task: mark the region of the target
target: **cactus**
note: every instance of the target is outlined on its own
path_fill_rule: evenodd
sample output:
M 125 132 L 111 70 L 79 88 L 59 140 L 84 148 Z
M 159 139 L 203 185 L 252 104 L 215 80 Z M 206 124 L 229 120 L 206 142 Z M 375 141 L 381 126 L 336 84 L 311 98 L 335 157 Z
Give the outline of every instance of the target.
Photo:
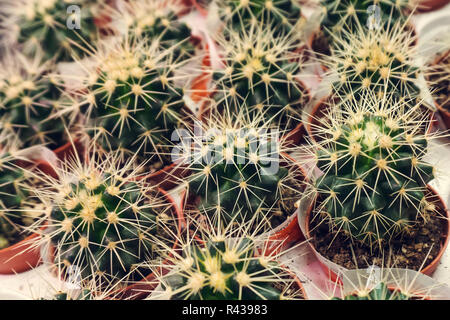
M 413 43 L 416 39 L 410 32 L 402 30 L 402 26 L 399 22 L 390 27 L 371 30 L 360 28 L 355 32 L 343 32 L 344 37 L 336 37 L 332 51 L 332 55 L 324 60 L 328 68 L 338 75 L 339 80 L 333 83 L 334 90 L 341 96 L 359 99 L 367 92 L 375 92 L 381 97 L 385 94 L 391 94 L 392 98 L 398 100 L 406 97 L 411 100 L 419 98 L 420 92 L 418 85 L 420 73 L 424 68 L 420 68 L 415 62 L 416 52 Z
M 232 116 L 228 117 L 224 116 L 220 118 L 211 118 L 203 128 L 205 136 L 192 135 L 193 144 L 184 148 L 192 152 L 191 158 L 184 160 L 192 171 L 192 175 L 186 179 L 189 186 L 189 193 L 199 198 L 198 208 L 207 214 L 215 212 L 216 208 L 222 208 L 225 213 L 222 218 L 225 223 L 243 223 L 252 220 L 264 225 L 267 229 L 272 229 L 285 221 L 293 212 L 294 208 L 293 203 L 297 201 L 303 189 L 303 172 L 286 153 L 295 149 L 287 146 L 284 140 L 278 141 L 280 132 L 275 129 L 270 132 L 270 127 L 259 118 L 249 121 L 244 116 L 236 117 Z
M 138 37 L 143 38 L 147 41 L 151 42 L 158 41 L 163 49 L 169 49 L 174 48 L 173 56 L 174 60 L 183 59 L 188 59 L 194 55 L 195 51 L 194 45 L 191 41 L 191 30 L 186 23 L 179 20 L 178 16 L 183 6 L 179 0 L 146 0 L 142 1 L 137 1 L 129 3 L 119 17 L 127 22 L 129 29 Z
M 15 19 L 9 23 L 17 26 L 17 39 L 19 43 L 24 45 L 25 50 L 33 54 L 37 48 L 42 48 L 46 55 L 47 60 L 53 58 L 57 61 L 72 61 L 74 56 L 76 58 L 81 58 L 85 55 L 81 47 L 86 43 L 93 44 L 98 38 L 98 31 L 94 21 L 95 11 L 98 5 L 97 1 L 89 0 L 39 0 L 25 1 L 21 0 L 14 6 L 11 16 Z M 69 10 L 72 5 L 78 6 L 79 10 Z M 74 27 L 68 27 L 74 24 Z M 79 26 L 75 25 L 79 22 Z
M 101 145 L 105 151 L 121 150 L 125 154 L 138 154 L 141 158 L 157 153 L 162 163 L 170 163 L 165 146 L 170 140 L 170 136 L 175 129 L 186 124 L 186 115 L 183 110 L 185 105 L 183 100 L 184 92 L 185 77 L 178 69 L 186 63 L 173 61 L 173 50 L 160 50 L 157 43 L 148 44 L 137 39 L 125 39 L 122 43 L 112 48 L 108 48 L 104 54 L 101 50 L 93 56 L 97 61 L 99 66 L 89 77 L 89 81 L 86 105 L 88 122 L 86 129 L 89 135 Z
M 216 2 L 219 8 L 219 15 L 223 17 L 228 25 L 235 30 L 240 30 L 255 22 L 278 29 L 277 33 L 281 32 L 285 34 L 298 31 L 303 24 L 300 5 L 295 0 L 218 0 Z
M 387 287 L 385 283 L 381 282 L 369 291 L 358 292 L 357 294 L 346 295 L 343 299 L 336 297 L 331 300 L 410 300 L 410 297 L 399 290 L 392 290 Z
M 293 51 L 298 45 L 295 37 L 287 36 L 276 38 L 272 30 L 253 23 L 249 28 L 238 31 L 230 31 L 229 39 L 222 37 L 217 40 L 224 49 L 224 68 L 220 70 L 214 70 L 213 77 L 216 86 L 214 98 L 219 104 L 219 111 L 227 107 L 235 107 L 238 114 L 240 108 L 245 107 L 252 113 L 263 114 L 267 119 L 283 128 L 292 129 L 298 125 L 302 109 L 307 102 L 309 97 L 306 88 L 297 80 L 297 75 L 302 69 L 302 54 Z
M 27 170 L 21 168 L 13 163 L 17 158 L 6 152 L 2 152 L 0 159 L 0 250 L 6 248 L 19 242 L 28 236 L 27 228 L 32 227 L 39 218 L 44 212 L 42 204 L 37 201 L 29 191 L 29 185 L 33 182 L 30 178 Z
M 406 9 L 412 8 L 412 2 L 409 0 L 388 0 L 384 1 L 368 0 L 321 0 L 320 2 L 323 8 L 324 14 L 321 24 L 322 29 L 329 35 L 340 32 L 343 30 L 353 31 L 355 27 L 359 27 L 363 26 L 366 30 L 386 26 L 393 22 L 405 20 L 405 13 Z M 375 4 L 376 8 L 370 8 Z
M 11 52 L 6 55 L 1 65 L 3 71 L 0 81 L 0 124 L 2 133 L 8 140 L 17 142 L 24 148 L 39 144 L 43 144 L 53 149 L 60 146 L 67 139 L 66 129 L 74 120 L 59 114 L 67 100 L 66 95 L 62 96 L 54 78 L 49 73 L 53 67 L 49 62 L 42 63 L 39 54 L 31 61 L 19 54 Z M 17 58 L 10 58 L 15 54 Z
M 156 189 L 136 179 L 141 166 L 132 166 L 133 158 L 124 164 L 120 162 L 117 154 L 95 156 L 95 150 L 89 150 L 93 155 L 88 164 L 81 165 L 76 161 L 62 162 L 62 168 L 58 170 L 59 179 L 50 179 L 47 186 L 35 192 L 52 207 L 47 223 L 46 235 L 42 241 L 50 240 L 55 250 L 55 264 L 60 268 L 62 275 L 69 278 L 77 275 L 89 282 L 95 276 L 103 283 L 113 284 L 119 281 L 136 276 L 136 265 L 145 258 L 158 259 L 160 253 L 154 245 L 155 239 L 161 235 L 161 225 L 168 224 L 173 225 L 174 221 L 167 213 L 172 208 Z
M 426 115 L 420 115 L 416 111 L 398 103 L 394 104 L 388 100 L 379 102 L 375 96 L 367 96 L 362 100 L 343 104 L 341 109 L 333 110 L 318 129 L 319 149 L 316 154 L 319 169 L 325 173 L 315 181 L 315 187 L 320 198 L 316 216 L 328 222 L 331 229 L 340 230 L 352 238 L 369 245 L 377 244 L 381 245 L 402 234 L 407 234 L 411 227 L 437 210 L 434 204 L 426 200 L 426 185 L 434 176 L 434 167 L 423 160 L 431 136 L 425 133 Z

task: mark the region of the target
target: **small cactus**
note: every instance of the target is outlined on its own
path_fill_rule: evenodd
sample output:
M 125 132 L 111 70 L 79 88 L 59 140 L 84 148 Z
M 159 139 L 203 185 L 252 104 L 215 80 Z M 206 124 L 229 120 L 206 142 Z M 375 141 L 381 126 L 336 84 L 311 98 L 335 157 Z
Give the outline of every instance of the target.
M 391 27 L 369 30 L 361 27 L 352 33 L 343 31 L 342 37 L 336 37 L 332 51 L 332 55 L 324 60 L 328 68 L 340 79 L 333 84 L 334 90 L 341 96 L 359 99 L 367 92 L 376 92 L 380 98 L 385 94 L 390 94 L 392 98 L 398 100 L 406 97 L 411 100 L 419 98 L 420 92 L 418 84 L 422 68 L 416 63 L 416 50 L 412 43 L 417 40 L 409 31 L 403 31 L 401 23 L 394 23 Z
M 230 30 L 229 39 L 222 37 L 217 40 L 224 49 L 224 67 L 220 70 L 214 70 L 213 77 L 216 86 L 214 98 L 219 104 L 218 111 L 235 106 L 236 110 L 230 110 L 238 114 L 240 108 L 245 107 L 252 113 L 263 114 L 267 120 L 284 128 L 294 129 L 298 124 L 303 107 L 310 100 L 307 90 L 297 78 L 298 74 L 304 66 L 302 62 L 302 54 L 294 52 L 298 45 L 295 37 L 288 35 L 276 38 L 272 30 L 252 23 L 248 28 L 237 31 Z
M 178 16 L 183 6 L 179 0 L 145 0 L 127 3 L 123 13 L 119 14 L 119 18 L 124 19 L 127 23 L 131 33 L 137 37 L 142 38 L 146 41 L 150 42 L 158 41 L 163 49 L 173 49 L 173 56 L 174 60 L 186 58 L 191 58 L 195 52 L 195 47 L 191 40 L 191 30 L 186 23 L 180 21 Z
M 47 187 L 35 191 L 52 209 L 47 221 L 47 228 L 43 241 L 50 240 L 55 250 L 55 263 L 60 269 L 63 276 L 69 277 L 79 274 L 82 279 L 91 280 L 94 276 L 106 283 L 113 283 L 133 276 L 137 266 L 144 258 L 158 259 L 160 253 L 154 245 L 156 237 L 160 236 L 161 225 L 165 224 L 176 225 L 175 218 L 170 216 L 171 204 L 163 198 L 156 188 L 148 186 L 137 179 L 137 172 L 143 168 L 131 165 L 135 158 L 124 164 L 118 161 L 118 154 L 110 154 L 90 159 L 89 164 L 82 165 L 75 161 L 64 162 L 61 169 L 57 170 L 60 179 L 50 179 Z M 89 153 L 95 155 L 95 151 Z
M 185 112 L 184 93 L 184 85 L 186 85 L 186 76 L 176 71 L 186 63 L 173 60 L 173 50 L 162 50 L 157 43 L 148 44 L 135 38 L 131 39 L 127 38 L 123 42 L 93 56 L 99 66 L 88 78 L 88 93 L 85 105 L 88 122 L 85 129 L 91 137 L 106 151 L 120 150 L 124 154 L 138 154 L 142 159 L 152 154 L 158 154 L 159 160 L 165 164 L 170 162 L 167 156 L 168 152 L 165 147 L 170 139 L 172 133 L 176 128 L 186 125 L 187 116 Z
M 58 114 L 69 99 L 62 95 L 54 77 L 48 73 L 54 68 L 49 62 L 42 63 L 39 54 L 31 61 L 19 54 L 11 52 L 7 54 L 1 64 L 2 74 L 0 78 L 0 129 L 2 133 L 8 140 L 18 142 L 24 148 L 39 144 L 43 144 L 53 149 L 59 147 L 64 141 L 68 141 L 66 130 L 74 120 Z
M 56 61 L 73 61 L 73 57 L 81 58 L 85 55 L 81 48 L 86 43 L 93 44 L 98 38 L 98 31 L 94 21 L 95 16 L 98 5 L 97 1 L 89 0 L 38 0 L 26 1 L 20 0 L 14 6 L 12 14 L 13 19 L 12 23 L 17 26 L 18 38 L 18 42 L 24 45 L 25 50 L 33 54 L 37 48 L 42 48 L 46 55 L 47 59 L 55 58 Z M 70 10 L 72 5 L 77 6 L 75 10 Z
M 389 289 L 385 283 L 381 282 L 369 291 L 361 292 L 354 294 L 346 295 L 343 299 L 336 297 L 331 300 L 410 300 L 410 297 L 399 290 Z
M 436 207 L 425 198 L 427 183 L 434 178 L 434 167 L 423 160 L 431 136 L 425 133 L 426 115 L 419 115 L 416 111 L 398 103 L 393 105 L 389 100 L 379 102 L 374 96 L 367 96 L 362 100 L 343 104 L 341 109 L 333 110 L 318 129 L 317 137 L 320 141 L 316 155 L 318 168 L 324 173 L 315 182 L 319 200 L 317 217 L 328 222 L 330 227 L 344 232 L 353 239 L 361 241 L 369 245 L 385 243 L 402 233 L 406 233 L 422 218 L 426 218 L 427 214 L 435 214 Z

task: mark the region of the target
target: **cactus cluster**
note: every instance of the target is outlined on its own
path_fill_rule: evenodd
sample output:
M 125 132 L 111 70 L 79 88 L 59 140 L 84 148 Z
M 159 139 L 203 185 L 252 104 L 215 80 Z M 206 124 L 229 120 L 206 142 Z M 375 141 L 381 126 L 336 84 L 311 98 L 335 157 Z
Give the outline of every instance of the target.
M 237 122 L 233 116 L 209 119 L 209 125 L 204 126 L 204 136 L 198 137 L 192 137 L 194 142 L 191 147 L 186 145 L 186 149 L 191 151 L 189 159 L 185 159 L 192 173 L 187 179 L 190 194 L 199 198 L 198 208 L 207 214 L 213 213 L 220 207 L 224 212 L 222 219 L 227 223 L 237 223 L 248 222 L 256 216 L 258 221 L 271 229 L 284 222 L 293 212 L 292 204 L 297 201 L 303 189 L 302 184 L 303 172 L 287 154 L 290 150 L 283 141 L 279 141 L 281 132 L 272 129 L 259 118 L 250 121 L 241 116 Z
M 184 110 L 184 76 L 178 71 L 186 62 L 173 61 L 173 50 L 162 50 L 157 43 L 148 44 L 134 39 L 125 38 L 120 44 L 94 55 L 99 67 L 92 72 L 88 79 L 88 92 L 85 105 L 88 122 L 85 129 L 91 137 L 96 141 L 107 151 L 121 150 L 123 154 L 137 154 L 142 158 L 157 153 L 161 162 L 166 163 L 168 151 L 164 147 L 170 140 L 170 136 L 175 129 L 186 124 L 186 114 Z
M 303 66 L 302 54 L 293 52 L 298 44 L 294 37 L 289 36 L 277 37 L 269 28 L 256 24 L 252 24 L 248 28 L 237 31 L 231 31 L 228 38 L 223 37 L 219 38 L 219 42 L 224 49 L 223 69 L 213 71 L 213 79 L 216 86 L 214 98 L 219 104 L 217 110 L 234 109 L 237 114 L 240 108 L 247 108 L 249 112 L 263 114 L 267 120 L 284 128 L 295 128 L 301 116 L 301 111 L 309 99 L 307 90 L 297 77 Z
M 235 30 L 241 30 L 246 28 L 251 24 L 256 22 L 262 24 L 272 27 L 285 34 L 297 32 L 302 23 L 302 18 L 300 5 L 297 1 L 291 0 L 218 0 L 216 2 L 220 11 L 219 15 L 224 18 L 228 26 Z
M 81 47 L 86 43 L 93 44 L 98 39 L 99 35 L 94 19 L 100 2 L 89 0 L 36 0 L 28 1 L 21 0 L 13 5 L 13 21 L 8 22 L 16 25 L 17 41 L 24 46 L 24 50 L 34 54 L 37 48 L 41 48 L 45 53 L 47 59 L 54 59 L 58 61 L 72 61 L 74 57 L 81 58 L 85 55 Z
M 162 49 L 174 49 L 173 56 L 174 60 L 191 58 L 195 52 L 195 47 L 192 41 L 191 28 L 184 22 L 180 21 L 179 14 L 182 7 L 180 0 L 147 0 L 143 1 L 130 2 L 126 5 L 124 12 L 119 14 L 119 18 L 124 19 L 127 23 L 131 33 L 150 43 L 156 41 L 160 43 Z
M 357 101 L 343 105 L 343 110 L 334 111 L 328 118 L 330 120 L 317 135 L 320 147 L 316 155 L 318 168 L 324 173 L 315 183 L 319 199 L 318 216 L 327 221 L 331 228 L 342 231 L 352 238 L 370 245 L 388 243 L 392 238 L 406 232 L 421 219 L 436 210 L 435 205 L 426 199 L 426 185 L 434 176 L 434 167 L 424 160 L 429 138 L 420 124 L 425 120 L 412 117 L 413 111 L 404 111 L 387 102 L 375 102 L 376 98 L 372 98 L 371 102 Z
M 299 288 L 296 289 L 294 279 L 291 273 L 277 262 L 274 256 L 258 256 L 257 248 L 253 239 L 245 237 L 237 241 L 225 240 L 210 240 L 200 243 L 193 243 L 184 249 L 182 254 L 174 260 L 174 265 L 166 276 L 162 276 L 161 283 L 166 297 L 175 300 L 183 299 L 188 300 L 282 300 L 303 298 Z
M 48 218 L 45 241 L 49 238 L 55 250 L 55 262 L 64 276 L 71 277 L 79 275 L 88 281 L 95 277 L 110 284 L 127 277 L 132 277 L 137 265 L 145 258 L 157 259 L 159 252 L 154 245 L 156 237 L 160 236 L 161 225 L 175 223 L 175 217 L 170 216 L 171 205 L 160 195 L 155 187 L 151 187 L 136 179 L 136 167 L 132 167 L 131 162 L 126 164 L 122 168 L 118 168 L 117 155 L 109 156 L 105 159 L 91 159 L 88 165 L 80 165 L 75 162 L 66 164 L 62 169 L 58 169 L 59 180 L 51 180 L 48 187 L 38 191 L 41 198 L 52 206 L 52 210 Z
M 334 89 L 340 96 L 360 99 L 366 92 L 375 92 L 381 97 L 385 94 L 389 94 L 396 100 L 407 98 L 411 100 L 417 99 L 420 95 L 418 84 L 422 69 L 416 64 L 416 50 L 412 43 L 418 39 L 409 32 L 403 32 L 401 23 L 395 23 L 388 27 L 370 30 L 359 28 L 353 32 L 343 32 L 345 39 L 337 37 L 332 50 L 332 55 L 324 60 L 328 68 L 338 76 L 339 80 L 333 84 Z
M 70 103 L 70 99 L 62 94 L 55 77 L 50 74 L 53 67 L 49 62 L 42 63 L 39 55 L 32 61 L 14 52 L 4 57 L 1 65 L 2 73 L 0 77 L 0 129 L 3 136 L 10 141 L 16 141 L 24 148 L 38 144 L 42 144 L 54 149 L 68 140 L 66 130 L 74 120 L 60 114 L 65 104 Z M 14 53 L 18 56 L 18 61 L 10 58 Z

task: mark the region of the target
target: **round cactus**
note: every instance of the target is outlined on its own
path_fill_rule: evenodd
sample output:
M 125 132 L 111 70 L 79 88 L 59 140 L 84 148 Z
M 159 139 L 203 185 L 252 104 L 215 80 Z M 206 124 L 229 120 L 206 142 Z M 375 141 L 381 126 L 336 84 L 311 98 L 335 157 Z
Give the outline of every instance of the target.
M 227 23 L 233 30 L 240 30 L 255 22 L 278 28 L 279 32 L 288 33 L 300 29 L 303 23 L 300 6 L 298 2 L 294 0 L 220 0 L 216 2 L 219 8 L 219 15 L 223 17 Z
M 299 288 L 295 289 L 293 276 L 271 256 L 258 256 L 255 242 L 250 238 L 243 238 L 234 242 L 226 240 L 208 241 L 202 245 L 192 244 L 184 249 L 182 254 L 176 259 L 168 274 L 162 277 L 161 282 L 165 298 L 177 300 L 181 299 L 192 300 L 275 300 L 296 299 L 303 298 Z
M 174 73 L 185 63 L 173 61 L 173 50 L 162 50 L 157 43 L 148 44 L 136 39 L 125 39 L 123 43 L 108 49 L 105 53 L 99 52 L 93 57 L 97 60 L 99 67 L 89 77 L 88 93 L 86 102 L 88 123 L 86 129 L 91 137 L 99 143 L 106 151 L 119 150 L 127 154 L 138 154 L 141 158 L 157 153 L 162 163 L 169 163 L 168 153 L 165 147 L 170 139 L 172 132 L 177 128 L 186 124 L 187 117 L 184 108 L 184 88 L 185 76 L 181 73 Z
M 336 297 L 331 300 L 410 300 L 410 297 L 399 290 L 392 290 L 387 287 L 385 283 L 381 282 L 369 291 L 358 292 L 357 294 L 346 295 L 343 299 Z
M 216 86 L 214 98 L 219 104 L 218 110 L 236 108 L 234 112 L 238 113 L 240 108 L 247 108 L 249 112 L 264 115 L 266 119 L 286 129 L 293 129 L 298 125 L 302 110 L 309 98 L 307 90 L 300 82 L 297 77 L 302 68 L 302 54 L 293 52 L 299 43 L 291 36 L 275 37 L 271 30 L 253 23 L 249 28 L 238 31 L 230 31 L 229 39 L 219 38 L 219 42 L 224 49 L 224 67 L 220 70 L 214 70 L 213 77 Z
M 238 223 L 251 221 L 256 221 L 271 229 L 284 222 L 293 212 L 293 206 L 302 192 L 303 174 L 301 170 L 285 152 L 292 151 L 284 141 L 280 141 L 280 132 L 275 129 L 271 131 L 268 125 L 257 119 L 250 122 L 243 117 L 209 118 L 209 126 L 205 126 L 204 135 L 200 137 L 193 135 L 193 146 L 186 146 L 186 150 L 191 150 L 191 157 L 185 161 L 192 172 L 191 176 L 187 178 L 190 193 L 199 199 L 198 208 L 207 214 L 212 213 L 218 208 L 222 208 L 225 213 L 222 218 L 226 223 Z
M 1 65 L 3 72 L 0 78 L 0 124 L 2 133 L 8 140 L 18 142 L 23 148 L 39 144 L 43 144 L 53 149 L 61 145 L 67 139 L 66 128 L 73 121 L 64 116 L 60 115 L 60 111 L 69 100 L 62 96 L 57 86 L 56 81 L 49 73 L 52 68 L 51 64 L 41 62 L 39 55 L 31 62 L 18 53 L 16 58 L 12 58 L 13 53 L 9 53 L 9 57 L 4 60 Z
M 436 210 L 434 205 L 426 200 L 426 185 L 434 176 L 433 166 L 423 160 L 428 144 L 428 135 L 424 133 L 424 120 L 418 118 L 414 110 L 406 112 L 389 103 L 377 102 L 375 97 L 370 103 L 362 102 L 353 102 L 353 104 L 344 104 L 343 108 L 332 112 L 327 119 L 331 119 L 316 135 L 322 139 L 316 156 L 319 169 L 324 173 L 315 183 L 319 198 L 318 213 L 334 230 L 340 230 L 349 236 L 370 245 L 389 242 L 391 238 L 403 233 L 407 233 L 421 218 Z
M 26 1 L 20 0 L 14 6 L 12 15 L 14 25 L 16 25 L 18 36 L 18 42 L 24 45 L 26 50 L 34 53 L 37 48 L 42 48 L 48 59 L 54 58 L 58 61 L 72 61 L 74 56 L 80 58 L 84 56 L 84 52 L 81 48 L 86 43 L 93 44 L 98 38 L 98 31 L 94 21 L 95 11 L 98 5 L 97 1 L 89 0 L 38 0 Z
M 48 218 L 45 241 L 49 238 L 55 250 L 55 264 L 62 270 L 62 275 L 69 278 L 78 276 L 82 279 L 91 280 L 96 277 L 109 283 L 135 276 L 136 267 L 144 258 L 157 259 L 160 254 L 155 245 L 155 238 L 161 236 L 161 226 L 167 224 L 174 227 L 176 217 L 170 216 L 171 204 L 161 196 L 156 189 L 136 180 L 136 172 L 142 168 L 131 166 L 131 161 L 119 169 L 118 155 L 107 155 L 103 160 L 92 158 L 87 166 L 69 162 L 64 164 L 62 169 L 58 169 L 59 180 L 51 179 L 48 188 L 35 191 L 53 207 Z
M 397 100 L 406 97 L 411 100 L 419 98 L 420 92 L 418 85 L 421 68 L 417 65 L 415 48 L 412 44 L 417 39 L 410 32 L 402 31 L 401 24 L 397 23 L 391 27 L 369 30 L 361 28 L 352 33 L 343 31 L 344 37 L 335 41 L 331 56 L 324 60 L 326 65 L 337 74 L 339 81 L 333 83 L 334 90 L 341 96 L 360 99 L 367 92 L 375 92 L 381 97 L 385 94 L 390 94 Z
M 173 57 L 174 61 L 191 58 L 195 52 L 195 48 L 191 38 L 191 30 L 186 23 L 180 21 L 178 16 L 183 8 L 183 6 L 179 0 L 145 0 L 131 2 L 126 5 L 124 12 L 119 14 L 119 18 L 125 20 L 131 33 L 145 41 L 151 42 L 158 41 L 163 49 L 173 49 Z

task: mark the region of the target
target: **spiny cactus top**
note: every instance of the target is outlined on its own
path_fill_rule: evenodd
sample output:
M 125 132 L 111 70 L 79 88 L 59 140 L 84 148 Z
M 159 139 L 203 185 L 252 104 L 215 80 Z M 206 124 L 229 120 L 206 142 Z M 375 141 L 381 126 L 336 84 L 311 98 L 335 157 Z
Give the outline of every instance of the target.
M 219 38 L 219 42 L 224 49 L 224 69 L 214 71 L 213 77 L 216 86 L 214 98 L 219 104 L 219 110 L 226 107 L 238 109 L 245 108 L 252 112 L 263 114 L 267 120 L 280 125 L 280 127 L 288 129 L 295 128 L 301 116 L 301 111 L 308 99 L 307 89 L 298 81 L 297 76 L 302 68 L 302 59 L 301 54 L 292 52 L 297 44 L 292 36 L 284 36 L 277 39 L 271 30 L 253 23 L 249 28 L 238 31 L 230 31 L 229 39 Z
M 40 202 L 34 201 L 27 185 L 31 184 L 31 180 L 27 178 L 26 171 L 14 165 L 14 157 L 7 153 L 2 152 L 0 159 L 0 250 L 8 247 L 22 240 L 28 235 L 24 228 L 32 225 L 43 212 Z
M 94 21 L 95 9 L 99 2 L 91 0 L 33 0 L 31 1 L 20 1 L 15 9 L 16 21 L 19 43 L 24 44 L 26 50 L 31 50 L 33 53 L 37 47 L 42 47 L 48 59 L 56 57 L 56 61 L 72 61 L 72 56 L 83 57 L 84 53 L 79 46 L 87 43 L 92 44 L 98 39 L 98 31 Z
M 290 273 L 276 262 L 274 257 L 256 256 L 256 248 L 253 240 L 249 238 L 238 239 L 235 244 L 227 240 L 208 241 L 202 245 L 194 244 L 184 250 L 183 256 L 178 259 L 167 275 L 163 277 L 161 283 L 170 299 L 209 300 L 276 300 L 301 298 L 300 288 L 294 289 L 294 279 Z
M 27 147 L 39 144 L 43 144 L 53 149 L 62 145 L 67 139 L 65 128 L 70 125 L 69 120 L 59 114 L 67 99 L 62 97 L 55 80 L 49 73 L 52 67 L 47 63 L 41 63 L 39 55 L 31 62 L 19 54 L 11 53 L 1 62 L 2 73 L 0 77 L 0 129 L 7 140 L 19 142 L 21 147 Z
M 401 290 L 390 289 L 385 283 L 381 282 L 375 287 L 369 291 L 358 292 L 355 294 L 351 294 L 344 297 L 343 300 L 405 300 L 409 300 L 412 298 L 407 295 L 400 291 Z M 342 300 L 341 298 L 335 298 L 331 300 Z
M 411 7 L 411 0 L 388 0 L 384 1 L 370 0 L 319 0 L 324 10 L 324 16 L 321 23 L 327 33 L 331 34 L 345 30 L 350 31 L 359 26 L 363 26 L 366 30 L 385 26 L 392 22 L 404 20 L 404 15 L 407 8 Z
M 119 16 L 119 18 L 124 18 L 132 32 L 138 37 L 141 37 L 150 42 L 159 41 L 162 48 L 167 49 L 174 48 L 174 60 L 191 58 L 195 52 L 194 44 L 191 41 L 191 30 L 186 23 L 180 21 L 178 15 L 183 7 L 183 5 L 180 0 L 145 0 L 143 1 L 133 1 L 126 5 L 125 13 Z
M 359 101 L 360 106 L 348 105 L 346 111 L 336 111 L 327 118 L 332 120 L 318 134 L 321 140 L 319 150 L 317 154 L 318 166 L 324 173 L 315 183 L 319 198 L 318 213 L 329 222 L 330 226 L 370 245 L 386 242 L 400 233 L 406 233 L 422 217 L 435 213 L 436 209 L 435 205 L 426 199 L 426 185 L 434 176 L 433 166 L 423 160 L 427 150 L 428 135 L 424 133 L 424 121 L 417 116 L 413 119 L 412 112 L 405 113 L 394 105 L 378 103 L 371 102 L 372 108 L 363 108 L 365 102 Z
M 87 102 L 89 108 L 87 112 L 89 121 L 86 130 L 106 150 L 119 150 L 129 154 L 137 154 L 142 157 L 157 153 L 163 154 L 164 147 L 168 142 L 173 131 L 184 124 L 183 110 L 184 104 L 183 98 L 184 94 L 185 77 L 179 69 L 185 63 L 173 61 L 173 50 L 161 50 L 157 43 L 148 44 L 136 39 L 130 40 L 126 39 L 119 45 L 109 49 L 104 53 L 100 52 L 94 57 L 97 61 L 99 67 L 91 75 L 89 79 Z
M 53 208 L 48 219 L 45 239 L 49 238 L 55 249 L 55 262 L 69 279 L 78 275 L 83 279 L 90 280 L 94 277 L 113 283 L 127 276 L 132 277 L 135 266 L 145 258 L 155 259 L 160 255 L 154 245 L 154 237 L 160 236 L 160 226 L 174 221 L 175 217 L 171 216 L 172 205 L 155 189 L 135 180 L 137 168 L 131 168 L 129 162 L 119 169 L 117 156 L 108 155 L 105 160 L 90 159 L 89 165 L 82 165 L 67 163 L 59 171 L 59 180 L 50 181 L 48 188 L 36 191 Z
M 295 32 L 294 29 L 301 27 L 301 9 L 298 1 L 292 0 L 217 0 L 216 2 L 219 7 L 220 15 L 224 17 L 227 23 L 235 30 L 239 30 L 248 27 L 249 24 L 256 22 L 260 24 L 270 25 L 277 28 L 284 33 Z
M 303 174 L 300 168 L 284 153 L 291 150 L 284 143 L 279 141 L 279 132 L 275 130 L 271 131 L 264 123 L 257 120 L 245 124 L 246 120 L 242 117 L 236 121 L 232 118 L 210 119 L 210 125 L 205 131 L 205 136 L 194 138 L 193 146 L 187 146 L 192 152 L 192 156 L 188 161 L 189 167 L 192 171 L 192 175 L 187 179 L 190 193 L 200 198 L 199 209 L 207 214 L 214 214 L 218 208 L 223 211 L 222 219 L 227 223 L 238 223 L 255 220 L 271 229 L 285 221 L 295 210 L 293 205 L 298 199 L 302 191 Z
M 345 37 L 341 38 L 337 37 L 332 50 L 333 54 L 325 60 L 325 64 L 339 77 L 339 81 L 333 84 L 334 88 L 341 96 L 362 97 L 366 91 L 373 91 L 381 96 L 385 94 L 393 94 L 395 99 L 405 98 L 413 100 L 420 96 L 420 91 L 418 84 L 420 69 L 416 62 L 416 52 L 412 42 L 417 40 L 411 33 L 403 30 L 399 22 L 389 27 L 371 30 L 359 28 L 354 33 L 344 32 Z

